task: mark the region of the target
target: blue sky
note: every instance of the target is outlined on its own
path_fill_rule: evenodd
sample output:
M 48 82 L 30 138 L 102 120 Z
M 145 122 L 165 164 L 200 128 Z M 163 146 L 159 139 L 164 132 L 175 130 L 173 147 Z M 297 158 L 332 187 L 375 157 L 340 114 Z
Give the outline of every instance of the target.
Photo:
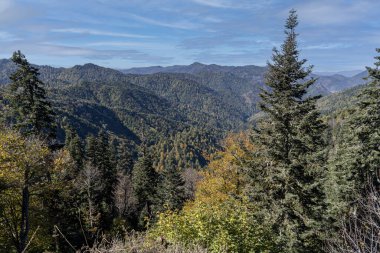
M 118 68 L 159 65 L 189 64 L 196 61 L 208 64 L 212 63 L 224 65 L 264 65 L 271 56 L 272 48 L 280 45 L 284 37 L 283 30 L 284 22 L 291 8 L 295 8 L 298 12 L 300 24 L 298 29 L 301 56 L 308 59 L 308 63 L 314 65 L 316 71 L 334 71 L 363 69 L 373 64 L 376 47 L 380 47 L 380 22 L 378 16 L 380 0 L 0 0 L 0 58 L 9 58 L 13 51 L 20 49 L 32 63 L 66 67 L 90 62 L 103 66 Z

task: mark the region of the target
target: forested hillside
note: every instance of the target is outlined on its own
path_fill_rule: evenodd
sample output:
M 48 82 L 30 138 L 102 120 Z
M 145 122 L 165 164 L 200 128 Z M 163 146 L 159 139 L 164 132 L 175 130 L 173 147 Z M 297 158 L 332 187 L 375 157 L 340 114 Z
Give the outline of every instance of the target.
M 264 85 L 264 79 L 266 68 L 254 66 L 232 67 L 195 63 L 188 66 L 157 67 L 123 70 L 124 75 L 119 71 L 90 64 L 68 68 L 55 68 L 47 66 L 38 66 L 41 80 L 46 84 L 52 97 L 60 110 L 70 116 L 68 112 L 74 110 L 69 101 L 78 102 L 78 111 L 75 115 L 78 121 L 72 124 L 82 125 L 80 135 L 85 136 L 87 131 L 92 133 L 103 125 L 120 136 L 120 123 L 133 131 L 138 136 L 143 128 L 147 137 L 151 134 L 175 132 L 182 129 L 186 126 L 205 126 L 218 129 L 229 130 L 242 128 L 250 117 L 261 110 L 256 106 L 259 100 L 259 94 Z M 316 85 L 309 88 L 309 95 L 328 95 L 334 92 L 362 84 L 365 72 L 350 78 L 338 75 L 330 76 L 310 76 L 318 79 Z M 0 82 L 3 86 L 9 83 L 9 75 L 16 68 L 10 60 L 1 60 L 0 65 L 1 69 Z M 80 117 L 86 110 L 91 111 L 88 115 L 98 114 L 94 122 L 90 117 Z M 110 114 L 102 120 L 102 106 L 104 110 L 112 110 Z M 114 119 L 115 127 L 108 118 L 113 114 L 120 119 Z M 159 118 L 160 124 L 155 123 Z
M 275 50 L 266 68 L 252 65 L 238 67 L 196 63 L 186 66 L 154 67 L 119 70 L 88 64 L 65 68 L 32 65 L 20 51 L 13 52 L 11 60 L 0 60 L 0 252 L 177 252 L 257 252 L 268 253 L 379 252 L 379 205 L 380 81 L 380 56 L 375 57 L 375 67 L 350 78 L 339 75 L 318 77 L 299 54 L 296 11 L 291 10 L 285 24 L 285 39 L 280 48 Z

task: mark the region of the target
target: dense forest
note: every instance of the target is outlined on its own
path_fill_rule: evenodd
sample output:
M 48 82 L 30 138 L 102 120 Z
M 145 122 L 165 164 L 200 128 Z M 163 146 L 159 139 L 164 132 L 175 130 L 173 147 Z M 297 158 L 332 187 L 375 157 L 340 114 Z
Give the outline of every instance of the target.
M 298 23 L 297 13 L 291 10 L 285 24 L 285 39 L 280 48 L 273 49 L 273 55 L 266 67 L 249 66 L 233 67 L 195 63 L 188 66 L 154 67 L 117 70 L 90 64 L 68 68 L 32 65 L 20 51 L 14 52 L 11 59 L 0 62 L 0 252 L 215 252 L 309 253 L 336 252 L 368 253 L 380 252 L 380 206 L 379 202 L 380 126 L 380 56 L 375 56 L 375 66 L 351 78 L 340 76 L 316 76 L 306 59 L 300 59 L 296 30 Z

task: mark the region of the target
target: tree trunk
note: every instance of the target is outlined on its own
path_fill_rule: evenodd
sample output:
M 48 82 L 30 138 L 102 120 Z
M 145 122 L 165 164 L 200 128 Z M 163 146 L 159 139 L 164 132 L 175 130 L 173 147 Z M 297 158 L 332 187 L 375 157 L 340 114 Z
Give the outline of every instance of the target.
M 21 253 L 24 251 L 27 243 L 29 230 L 30 229 L 29 224 L 29 201 L 30 195 L 28 185 L 25 185 L 23 189 L 22 196 L 22 214 L 21 221 L 20 234 L 19 239 L 20 237 L 18 248 L 18 252 Z

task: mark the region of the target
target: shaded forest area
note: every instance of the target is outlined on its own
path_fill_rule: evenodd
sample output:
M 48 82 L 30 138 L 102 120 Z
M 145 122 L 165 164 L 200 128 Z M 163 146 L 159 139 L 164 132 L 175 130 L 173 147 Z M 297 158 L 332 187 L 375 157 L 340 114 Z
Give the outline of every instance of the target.
M 1 88 L 0 169 L 0 252 L 283 252 L 293 253 L 348 252 L 380 252 L 380 241 L 378 237 L 380 221 L 379 191 L 380 137 L 380 56 L 375 57 L 375 67 L 367 67 L 368 76 L 364 84 L 333 94 L 327 93 L 304 59 L 300 59 L 296 31 L 298 21 L 296 11 L 291 11 L 285 25 L 285 39 L 280 48 L 274 50 L 264 74 L 259 67 L 249 69 L 258 72 L 259 79 L 248 77 L 256 86 L 245 86 L 247 70 L 239 67 L 240 78 L 224 71 L 211 75 L 196 70 L 205 67 L 195 64 L 185 71 L 176 69 L 175 73 L 123 73 L 89 64 L 68 69 L 32 66 L 20 51 L 14 53 L 5 70 L 9 83 Z M 227 83 L 236 89 L 229 93 L 226 87 Z M 261 77 L 266 85 L 258 84 Z

